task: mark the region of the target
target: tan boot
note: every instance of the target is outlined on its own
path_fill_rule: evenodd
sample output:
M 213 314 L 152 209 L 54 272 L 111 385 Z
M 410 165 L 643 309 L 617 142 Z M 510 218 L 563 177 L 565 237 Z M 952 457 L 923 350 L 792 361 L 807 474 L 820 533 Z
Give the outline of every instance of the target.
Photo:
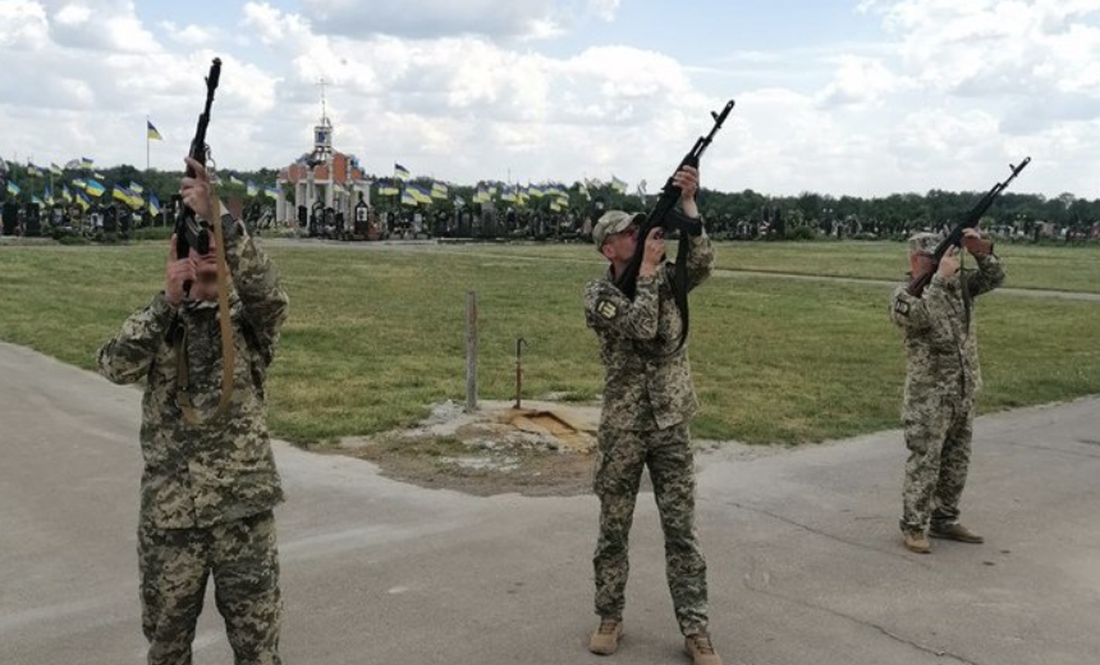
M 927 554 L 931 552 L 930 544 L 922 531 L 905 531 L 903 534 L 903 541 L 906 548 L 913 552 L 923 554 Z
M 722 665 L 722 660 L 714 648 L 708 633 L 696 633 L 685 637 L 685 652 L 692 657 L 694 665 Z
M 933 524 L 929 531 L 929 535 L 934 538 L 952 540 L 960 542 L 978 544 L 984 543 L 984 539 L 982 536 L 975 534 L 959 523 L 939 525 Z
M 605 617 L 601 619 L 600 625 L 596 631 L 591 634 L 589 648 L 592 653 L 603 655 L 610 655 L 616 652 L 620 641 L 623 636 L 623 628 L 621 619 Z

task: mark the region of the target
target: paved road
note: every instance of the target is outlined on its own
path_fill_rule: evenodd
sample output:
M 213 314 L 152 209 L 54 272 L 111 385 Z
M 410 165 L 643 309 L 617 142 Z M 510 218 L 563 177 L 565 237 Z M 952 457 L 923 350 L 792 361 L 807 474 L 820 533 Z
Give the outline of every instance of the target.
M 898 543 L 896 520 L 903 447 L 898 431 L 802 449 L 762 452 L 734 446 L 699 456 L 700 527 L 710 567 L 713 633 L 728 662 L 776 665 L 906 664 L 1079 665 L 1096 663 L 1100 652 L 1100 507 L 1100 398 L 979 419 L 974 470 L 965 505 L 967 521 L 989 537 L 985 546 L 937 542 L 933 556 L 909 555 Z M 276 452 L 290 500 L 278 509 L 286 606 L 283 649 L 287 664 L 435 663 L 453 665 L 684 662 L 663 577 L 661 544 L 651 495 L 643 494 L 636 523 L 623 650 L 610 660 L 590 656 L 583 647 L 592 622 L 590 557 L 596 529 L 594 498 L 475 497 L 408 486 L 380 477 L 369 463 L 336 456 L 314 455 L 279 444 Z M 0 662 L 6 665 L 114 665 L 144 662 L 137 595 L 134 528 L 140 460 L 136 442 L 139 394 L 16 346 L 0 344 Z M 196 642 L 196 665 L 232 662 L 212 603 L 208 604 Z

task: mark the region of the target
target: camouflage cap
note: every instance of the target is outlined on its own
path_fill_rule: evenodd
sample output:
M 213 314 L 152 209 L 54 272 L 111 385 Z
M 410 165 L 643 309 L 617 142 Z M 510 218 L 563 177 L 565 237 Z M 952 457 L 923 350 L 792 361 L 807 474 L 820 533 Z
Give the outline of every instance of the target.
M 612 235 L 627 230 L 636 219 L 645 215 L 639 213 L 630 213 L 619 210 L 611 210 L 602 215 L 595 226 L 592 232 L 593 239 L 596 245 L 597 249 L 601 249 L 608 238 Z
M 923 254 L 932 255 L 936 247 L 943 238 L 938 234 L 927 232 L 921 232 L 913 235 L 908 239 L 908 248 L 910 254 Z

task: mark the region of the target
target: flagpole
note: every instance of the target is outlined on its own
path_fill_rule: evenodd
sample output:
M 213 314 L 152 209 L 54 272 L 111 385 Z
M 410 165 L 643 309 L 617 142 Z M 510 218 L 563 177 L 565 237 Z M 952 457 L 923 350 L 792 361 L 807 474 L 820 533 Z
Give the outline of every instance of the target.
M 146 142 L 147 146 L 147 161 L 146 172 L 148 172 L 150 167 L 150 141 L 148 127 L 150 123 L 149 117 L 147 116 Z

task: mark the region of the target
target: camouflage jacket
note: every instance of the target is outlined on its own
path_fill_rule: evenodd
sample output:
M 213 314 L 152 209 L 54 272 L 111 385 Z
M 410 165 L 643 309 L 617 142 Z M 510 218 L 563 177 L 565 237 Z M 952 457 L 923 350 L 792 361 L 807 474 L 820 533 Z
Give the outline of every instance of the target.
M 891 297 L 890 314 L 893 321 L 904 333 L 908 367 L 905 389 L 905 410 L 917 409 L 920 404 L 934 403 L 941 399 L 969 399 L 980 387 L 981 381 L 973 312 L 974 297 L 999 287 L 1004 281 L 1004 272 L 999 259 L 991 254 L 975 258 L 979 269 L 962 271 L 948 280 L 935 275 L 919 298 L 909 294 L 905 285 L 899 286 Z
M 635 297 L 631 301 L 614 283 L 610 268 L 605 278 L 586 283 L 584 298 L 587 325 L 595 331 L 600 341 L 601 358 L 605 368 L 605 384 L 600 424 L 618 429 L 639 430 L 665 429 L 691 419 L 697 408 L 686 344 L 675 351 L 682 330 L 679 311 L 673 297 L 674 265 L 669 261 L 653 276 L 638 278 Z M 688 264 L 689 291 L 709 276 L 714 262 L 714 251 L 705 233 L 693 239 Z
M 247 237 L 239 226 L 234 239 L 226 238 L 226 257 L 234 289 L 230 299 L 236 356 L 232 399 L 225 419 L 212 420 L 221 394 L 221 339 L 216 302 L 187 303 L 178 307 L 169 306 L 162 293 L 126 321 L 119 333 L 98 351 L 99 372 L 114 383 L 125 384 L 145 379 L 140 438 L 145 467 L 141 483 L 141 518 L 159 528 L 203 528 L 268 510 L 284 498 L 266 427 L 264 381 L 282 325 L 287 316 L 288 300 L 273 266 L 254 239 Z M 188 426 L 177 403 L 178 343 L 185 344 L 191 400 L 205 424 Z

